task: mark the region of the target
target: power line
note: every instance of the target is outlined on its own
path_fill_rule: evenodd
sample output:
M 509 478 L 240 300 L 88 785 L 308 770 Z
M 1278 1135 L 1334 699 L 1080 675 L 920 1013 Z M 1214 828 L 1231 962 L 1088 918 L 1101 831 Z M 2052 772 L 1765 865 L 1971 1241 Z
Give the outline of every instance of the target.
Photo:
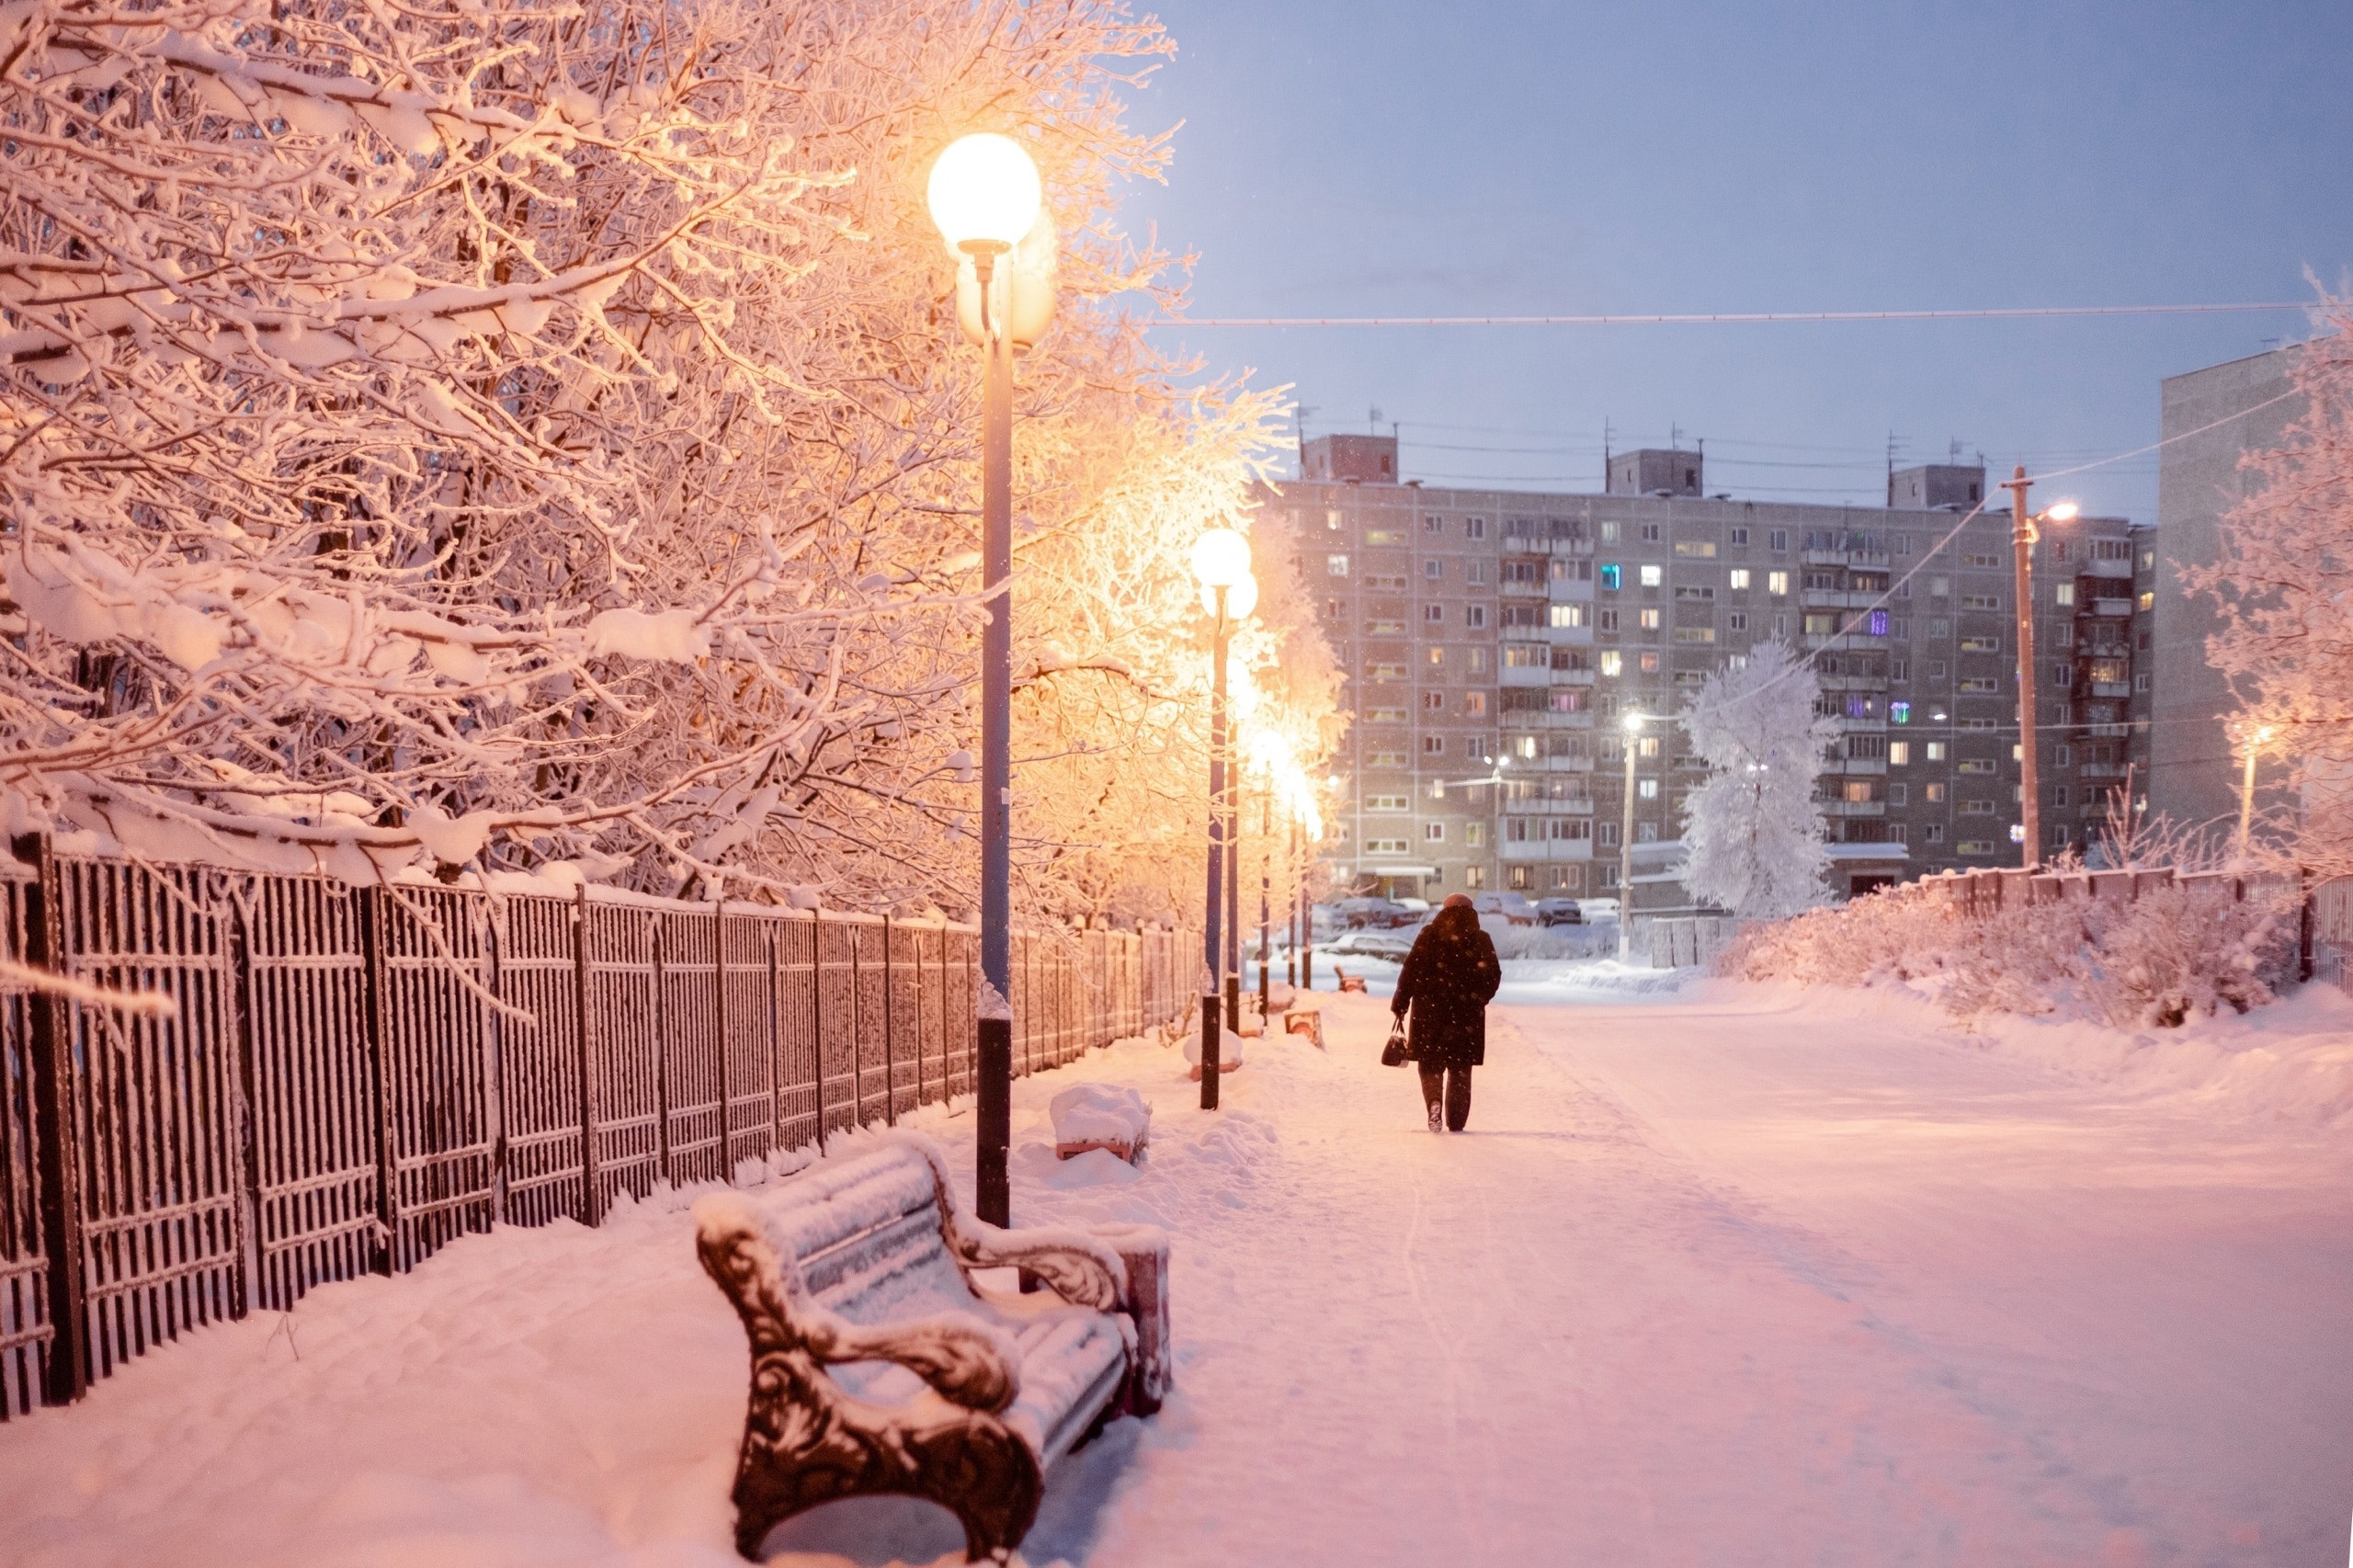
M 2005 320 L 2142 315 L 2170 315 L 2312 311 L 2313 301 L 1871 311 L 1672 313 L 1614 313 L 1504 316 L 1197 317 L 1147 317 L 1140 324 L 1148 327 L 1380 327 L 1793 324 L 1959 320 Z

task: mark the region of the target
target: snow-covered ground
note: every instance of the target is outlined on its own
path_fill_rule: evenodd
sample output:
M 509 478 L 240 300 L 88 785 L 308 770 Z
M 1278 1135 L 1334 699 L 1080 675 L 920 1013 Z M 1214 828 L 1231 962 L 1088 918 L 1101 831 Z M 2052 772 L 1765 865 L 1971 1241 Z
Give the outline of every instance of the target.
M 2353 1504 L 2353 1116 L 2345 1115 L 2353 1005 L 2329 993 L 2158 1041 L 2032 1024 L 1971 1038 L 1903 998 L 1688 983 L 1608 965 L 1512 966 L 1467 1135 L 1425 1132 L 1409 1074 L 1380 1069 L 1381 999 L 1324 995 L 1330 1051 L 1283 1036 L 1257 1043 L 1213 1116 L 1199 1112 L 1179 1053 L 1135 1042 L 1017 1086 L 1016 1219 L 1153 1221 L 1174 1230 L 1178 1394 L 1156 1419 L 1117 1423 L 1057 1472 L 1024 1556 L 1041 1563 L 2326 1563 L 2343 1556 Z M 467 1239 L 408 1277 L 321 1290 L 291 1314 L 205 1331 L 103 1383 L 83 1407 L 0 1427 L 0 1560 L 19 1563 L 728 1564 L 728 1487 L 745 1389 L 741 1331 L 693 1260 L 681 1197 L 638 1207 L 596 1233 L 567 1225 Z M 1139 1171 L 1101 1153 L 1054 1162 L 1045 1103 L 1081 1076 L 1138 1087 L 1154 1106 L 1152 1153 Z M 955 1545 L 917 1510 L 885 1508 L 779 1535 L 788 1562 L 927 1560 Z M 923 1123 L 968 1161 L 971 1116 L 930 1111 Z

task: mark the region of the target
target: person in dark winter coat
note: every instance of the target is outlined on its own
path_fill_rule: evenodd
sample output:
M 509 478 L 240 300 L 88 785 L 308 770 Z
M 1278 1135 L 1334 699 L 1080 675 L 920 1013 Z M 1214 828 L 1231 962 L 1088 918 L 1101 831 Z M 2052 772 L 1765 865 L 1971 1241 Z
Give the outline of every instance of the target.
M 1500 967 L 1491 938 L 1482 927 L 1469 897 L 1452 894 L 1416 939 L 1402 969 L 1392 1000 L 1392 1013 L 1403 1021 L 1411 1011 L 1409 1055 L 1417 1067 L 1430 1131 L 1447 1128 L 1460 1132 L 1468 1119 L 1472 1070 L 1484 1062 L 1484 1008 L 1500 986 Z

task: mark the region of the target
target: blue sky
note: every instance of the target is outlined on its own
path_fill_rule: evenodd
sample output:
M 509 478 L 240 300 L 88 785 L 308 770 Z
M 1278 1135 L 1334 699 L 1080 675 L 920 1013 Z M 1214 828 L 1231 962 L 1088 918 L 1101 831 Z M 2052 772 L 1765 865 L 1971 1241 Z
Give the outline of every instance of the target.
M 2353 267 L 2353 8 L 2332 5 L 1409 6 L 1381 0 L 1177 0 L 1159 8 L 1181 51 L 1130 104 L 1139 128 L 1183 122 L 1168 187 L 1138 187 L 1125 218 L 1199 254 L 1192 315 L 1832 310 L 2303 300 L 2307 267 L 2337 287 Z M 1711 488 L 1761 499 L 1882 501 L 1887 436 L 1903 437 L 1900 460 L 1942 460 L 1953 438 L 2001 467 L 2052 468 L 2155 440 L 2159 379 L 2309 332 L 2302 314 L 2024 323 L 1534 328 L 1171 329 L 1165 337 L 1267 384 L 1293 382 L 1311 433 L 1401 423 L 1407 476 L 1597 490 L 1605 419 L 1620 447 L 1706 437 Z M 2154 456 L 2063 482 L 2092 511 L 2154 518 Z

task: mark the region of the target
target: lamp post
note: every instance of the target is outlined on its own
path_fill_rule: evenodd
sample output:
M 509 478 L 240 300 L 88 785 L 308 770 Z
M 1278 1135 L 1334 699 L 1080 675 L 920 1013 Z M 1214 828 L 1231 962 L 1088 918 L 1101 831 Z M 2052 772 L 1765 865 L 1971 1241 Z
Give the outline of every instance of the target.
M 2271 737 L 2274 732 L 2268 725 L 2253 727 L 2243 733 L 2245 757 L 2237 840 L 2237 859 L 2243 868 L 2248 858 L 2256 764 L 2259 750 Z
M 1632 846 L 1634 832 L 1635 765 L 1640 732 L 1646 716 L 1638 711 L 1629 711 L 1623 717 L 1625 763 L 1620 839 L 1618 949 L 1620 964 L 1630 961 L 1632 905 Z
M 1288 923 L 1290 926 L 1290 949 L 1287 959 L 1287 983 L 1296 992 L 1300 989 L 1299 962 L 1302 941 L 1302 918 L 1304 913 L 1305 881 L 1300 853 L 1301 822 L 1295 807 L 1291 816 L 1288 867 L 1295 884 Z
M 1011 574 L 1012 266 L 1000 281 L 996 263 L 1032 233 L 1042 212 L 1042 186 L 1035 165 L 1018 142 L 1003 135 L 981 133 L 961 137 L 944 151 L 931 170 L 926 193 L 931 216 L 952 249 L 972 263 L 978 285 L 979 341 L 986 358 L 983 452 L 983 575 L 989 604 L 982 648 L 982 708 L 980 952 L 983 991 L 976 1019 L 977 1109 L 975 1211 L 985 1222 L 1009 1224 L 1008 1161 L 1010 1120 L 1009 891 Z
M 1242 916 L 1239 897 L 1239 873 L 1242 858 L 1240 809 L 1243 771 L 1238 748 L 1229 736 L 1225 804 L 1226 881 L 1225 892 L 1226 944 L 1224 959 L 1225 1016 L 1239 1036 L 1242 975 L 1241 939 Z
M 1206 530 L 1192 548 L 1191 566 L 1202 587 L 1204 608 L 1213 618 L 1212 660 L 1213 667 L 1210 733 L 1207 885 L 1204 910 L 1204 961 L 1202 969 L 1200 1062 L 1202 1077 L 1201 1109 L 1217 1108 L 1224 995 L 1220 978 L 1222 959 L 1221 915 L 1224 898 L 1224 861 L 1230 824 L 1223 810 L 1227 798 L 1226 712 L 1227 659 L 1231 622 L 1255 609 L 1257 585 L 1248 571 L 1250 551 L 1246 539 L 1233 529 L 1219 528 Z
M 2027 492 L 2031 485 L 2023 465 L 2016 465 L 2013 478 L 2001 483 L 2012 493 L 2018 705 L 2020 731 L 2022 866 L 2029 869 L 2040 864 L 2042 851 L 2040 819 L 2038 715 L 2039 706 L 2033 619 L 2031 550 L 2040 538 L 2038 525 L 2043 522 L 2064 523 L 2072 520 L 2079 510 L 2074 502 L 2062 502 L 2033 517 L 2027 512 Z
M 1270 999 L 1269 968 L 1271 954 L 1270 945 L 1271 860 L 1272 839 L 1270 812 L 1273 780 L 1270 775 L 1261 794 L 1259 856 L 1261 859 L 1261 884 L 1258 979 L 1262 1037 L 1267 1029 Z

